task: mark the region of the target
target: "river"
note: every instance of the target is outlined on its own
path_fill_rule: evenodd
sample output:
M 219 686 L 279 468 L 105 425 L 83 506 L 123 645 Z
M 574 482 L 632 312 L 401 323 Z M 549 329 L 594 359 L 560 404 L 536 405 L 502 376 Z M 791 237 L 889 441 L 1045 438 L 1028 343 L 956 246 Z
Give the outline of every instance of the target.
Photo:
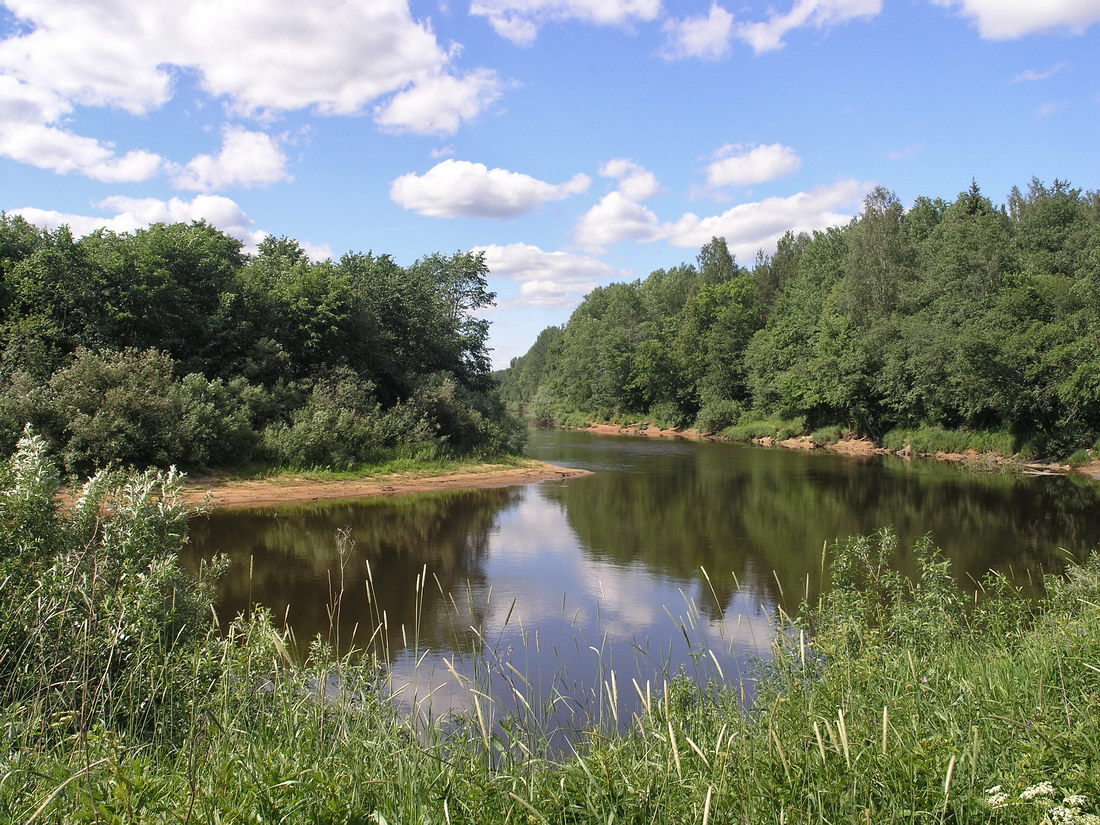
M 514 487 L 222 511 L 194 519 L 184 563 L 192 566 L 220 551 L 230 555 L 231 566 L 219 589 L 219 613 L 224 622 L 260 603 L 292 629 L 301 650 L 318 634 L 340 649 L 371 647 L 386 664 L 396 700 L 428 717 L 471 708 L 475 688 L 495 698 L 487 713 L 525 707 L 540 723 L 584 727 L 594 716 L 606 721 L 637 706 L 638 698 L 676 674 L 734 684 L 750 698 L 754 665 L 766 654 L 778 611 L 794 612 L 803 599 L 817 599 L 826 543 L 889 526 L 900 536 L 899 568 L 910 567 L 912 542 L 928 532 L 948 556 L 961 586 L 970 587 L 990 569 L 1004 572 L 1029 590 L 1068 559 L 1100 546 L 1100 485 L 1077 477 L 1030 477 L 880 456 L 861 458 L 743 445 L 539 430 L 531 434 L 528 453 L 549 462 L 596 471 L 588 477 Z

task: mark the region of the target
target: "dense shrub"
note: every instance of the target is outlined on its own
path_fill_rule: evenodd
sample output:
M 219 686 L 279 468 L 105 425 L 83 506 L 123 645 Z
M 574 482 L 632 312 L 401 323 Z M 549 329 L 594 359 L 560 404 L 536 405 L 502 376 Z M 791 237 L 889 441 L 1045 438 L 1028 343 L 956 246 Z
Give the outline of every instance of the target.
M 649 409 L 647 417 L 651 423 L 661 428 L 682 428 L 687 426 L 692 422 L 676 402 L 665 401 L 652 405 Z
M 705 434 L 716 433 L 737 423 L 745 411 L 742 403 L 732 400 L 720 400 L 710 402 L 701 408 L 695 422 L 695 428 Z
M 187 510 L 177 499 L 179 475 L 154 473 L 127 476 L 105 471 L 91 476 L 72 507 L 61 510 L 56 501 L 59 474 L 42 437 L 24 435 L 13 459 L 0 465 L 0 575 L 4 582 L 4 608 L 0 617 L 0 699 L 7 708 L 17 704 L 49 724 L 42 732 L 63 737 L 99 724 L 132 732 L 163 730 L 180 722 L 202 685 L 176 671 L 179 658 L 201 646 L 208 637 L 210 590 L 206 584 L 181 571 L 175 555 L 185 537 Z

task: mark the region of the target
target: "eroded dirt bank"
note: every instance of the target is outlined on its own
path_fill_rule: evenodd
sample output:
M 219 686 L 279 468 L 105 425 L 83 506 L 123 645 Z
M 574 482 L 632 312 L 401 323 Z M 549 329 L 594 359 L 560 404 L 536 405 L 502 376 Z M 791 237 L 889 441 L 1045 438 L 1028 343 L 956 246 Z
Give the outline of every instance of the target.
M 251 480 L 230 480 L 213 477 L 197 477 L 186 482 L 184 497 L 187 502 L 196 505 L 205 503 L 216 508 L 251 507 L 293 502 L 395 495 L 437 490 L 491 488 L 589 475 L 591 471 L 559 467 L 549 463 L 532 461 L 530 465 L 522 467 L 486 464 L 473 469 L 435 475 L 400 474 L 352 480 L 320 480 L 304 478 L 282 477 Z

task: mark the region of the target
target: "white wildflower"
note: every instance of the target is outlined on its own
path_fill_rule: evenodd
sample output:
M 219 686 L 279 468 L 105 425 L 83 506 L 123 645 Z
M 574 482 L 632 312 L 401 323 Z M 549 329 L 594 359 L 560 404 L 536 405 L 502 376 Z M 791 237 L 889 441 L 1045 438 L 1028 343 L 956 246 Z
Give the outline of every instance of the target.
M 1083 808 L 1088 805 L 1088 798 L 1086 795 L 1078 794 L 1065 797 L 1063 804 L 1068 807 L 1077 808 Z
M 1062 806 L 1054 806 L 1048 810 L 1048 818 L 1051 823 L 1073 823 L 1077 821 L 1077 812 L 1069 808 Z
M 1055 795 L 1055 788 L 1050 782 L 1044 781 L 1026 788 L 1020 795 L 1020 799 L 1029 800 L 1039 797 L 1049 797 Z
M 1001 792 L 990 794 L 986 800 L 988 805 L 992 808 L 996 808 L 1003 807 L 1007 802 L 1008 798 L 1008 794 Z
M 1002 792 L 1003 786 L 999 784 L 985 790 L 985 793 L 991 795 L 997 794 Z

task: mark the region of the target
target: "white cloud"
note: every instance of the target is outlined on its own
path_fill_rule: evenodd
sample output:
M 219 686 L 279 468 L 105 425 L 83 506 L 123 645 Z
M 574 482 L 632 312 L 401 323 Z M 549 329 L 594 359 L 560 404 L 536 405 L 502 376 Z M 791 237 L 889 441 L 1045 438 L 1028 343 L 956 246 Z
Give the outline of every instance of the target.
M 707 166 L 707 178 L 709 186 L 741 186 L 772 181 L 792 174 L 800 168 L 802 162 L 795 150 L 790 147 L 777 143 L 757 146 L 726 144 L 716 154 L 718 159 Z
M 111 217 L 81 215 L 28 207 L 10 210 L 10 214 L 18 214 L 37 226 L 52 229 L 67 224 L 76 235 L 85 235 L 102 228 L 117 232 L 130 232 L 157 222 L 172 223 L 205 220 L 212 225 L 254 247 L 267 233 L 255 229 L 253 222 L 233 200 L 221 196 L 199 195 L 188 201 L 176 198 L 165 201 L 153 198 L 108 197 L 96 205 Z
M 276 139 L 266 133 L 249 131 L 239 127 L 226 127 L 223 132 L 223 147 L 216 156 L 201 154 L 192 159 L 174 178 L 174 183 L 177 188 L 207 192 L 237 185 L 246 186 L 267 185 L 291 179 L 286 169 L 287 158 Z
M 647 242 L 662 240 L 679 247 L 698 248 L 715 236 L 725 237 L 732 252 L 744 259 L 751 259 L 759 249 L 771 250 L 786 231 L 813 231 L 848 222 L 852 215 L 840 210 L 856 208 L 872 185 L 850 179 L 786 197 L 776 197 L 740 204 L 718 215 L 702 217 L 688 212 L 675 221 L 662 223 L 652 211 L 616 192 L 607 195 L 581 218 L 575 230 L 575 239 L 583 248 L 596 249 L 627 240 Z
M 852 180 L 844 180 L 787 197 L 774 197 L 755 202 L 740 204 L 718 215 L 702 218 L 688 212 L 673 223 L 661 225 L 658 234 L 674 246 L 698 248 L 716 236 L 726 238 L 730 250 L 743 260 L 752 259 L 759 249 L 771 250 L 786 231 L 813 231 L 848 222 L 852 215 L 838 210 L 857 208 L 871 185 Z
M 1050 102 L 1037 108 L 1035 112 L 1035 117 L 1046 117 L 1063 112 L 1068 108 L 1068 103 L 1064 101 Z
M 496 72 L 480 68 L 460 78 L 442 73 L 422 80 L 375 109 L 375 119 L 381 125 L 394 131 L 406 131 L 421 134 L 454 134 L 462 123 L 473 118 L 500 97 L 502 84 Z
M 520 296 L 512 305 L 548 306 L 569 308 L 579 303 L 582 297 L 598 285 L 599 281 L 614 277 L 617 273 L 610 265 L 591 257 L 558 251 L 547 252 L 536 246 L 520 243 L 515 243 L 504 246 L 496 245 L 479 246 L 470 251 L 484 253 L 491 277 L 500 277 L 520 282 Z
M 634 21 L 651 21 L 657 18 L 661 10 L 660 0 L 472 0 L 469 14 L 487 18 L 490 24 L 499 35 L 519 45 L 529 45 L 534 42 L 540 25 L 552 21 L 574 20 L 601 25 L 622 25 Z
M 549 201 L 559 200 L 586 191 L 592 182 L 588 175 L 578 174 L 563 184 L 551 184 L 528 175 L 497 168 L 491 169 L 480 163 L 449 159 L 441 162 L 422 175 L 410 173 L 398 177 L 391 186 L 390 198 L 404 208 L 432 217 L 479 217 L 502 218 L 514 217 L 531 211 Z
M 82 136 L 50 124 L 60 120 L 71 111 L 72 106 L 60 96 L 50 91 L 36 88 L 9 76 L 0 75 L 0 155 L 60 174 L 78 173 L 107 182 L 142 181 L 159 174 L 163 161 L 159 156 L 147 151 L 134 151 L 118 156 L 113 145 Z
M 605 163 L 598 172 L 602 176 L 619 180 L 618 191 L 628 199 L 635 201 L 648 199 L 661 191 L 661 187 L 655 175 L 636 162 L 623 158 L 618 158 Z
M 765 22 L 747 23 L 736 27 L 736 35 L 752 46 L 757 54 L 782 48 L 784 37 L 792 30 L 806 26 L 812 26 L 820 29 L 840 24 L 853 19 L 875 17 L 881 12 L 882 0 L 796 0 L 787 14 L 773 13 Z
M 137 0 L 8 0 L 3 4 L 20 22 L 13 35 L 0 41 L 0 111 L 18 116 L 0 121 L 0 152 L 20 161 L 61 172 L 77 172 L 110 181 L 137 180 L 155 175 L 162 164 L 150 151 L 117 156 L 112 145 L 74 134 L 58 124 L 78 106 L 111 106 L 137 115 L 163 106 L 173 95 L 174 79 L 180 70 L 193 72 L 205 92 L 223 99 L 239 113 L 262 114 L 308 108 L 326 115 L 360 114 L 374 103 L 376 120 L 386 128 L 419 132 L 452 132 L 499 97 L 501 84 L 494 72 L 480 68 L 459 76 L 452 65 L 461 48 L 441 45 L 428 23 L 413 19 L 406 0 L 317 0 L 305 4 L 291 0 L 179 0 L 173 4 Z M 204 160 L 183 179 L 193 188 L 213 188 L 218 178 L 217 159 Z M 12 137 L 13 123 L 20 123 L 24 138 Z
M 574 240 L 585 249 L 598 250 L 612 244 L 627 240 L 648 241 L 658 238 L 659 221 L 655 213 L 641 204 L 627 197 L 622 192 L 616 191 L 603 197 L 600 201 L 581 217 L 574 231 Z
M 889 160 L 900 160 L 912 156 L 923 148 L 923 143 L 916 143 L 896 150 L 892 150 L 885 153 L 884 157 Z
M 212 195 L 198 195 L 190 200 L 175 198 L 165 201 L 153 198 L 109 197 L 95 205 L 108 216 L 90 216 L 29 207 L 8 210 L 9 214 L 21 216 L 34 225 L 51 230 L 67 225 L 76 236 L 83 236 L 104 228 L 117 233 L 132 232 L 155 223 L 186 223 L 203 220 L 218 229 L 242 241 L 247 252 L 255 252 L 256 246 L 270 233 L 256 228 L 254 223 L 235 201 L 222 196 Z M 334 257 L 328 244 L 317 244 L 301 241 L 301 245 L 313 262 Z
M 1033 82 L 1048 79 L 1068 66 L 1068 62 L 1062 61 L 1049 69 L 1044 71 L 1032 69 L 1028 69 L 1014 77 L 1012 81 L 1013 84 L 1024 82 Z
M 1061 29 L 1074 34 L 1081 34 L 1091 26 L 1100 21 L 1100 0 L 932 0 L 938 5 L 950 8 L 957 8 L 962 16 L 969 18 L 977 27 L 982 37 L 989 39 L 1016 39 L 1032 33 Z
M 299 242 L 299 243 L 310 259 L 314 262 L 320 262 L 326 260 L 333 259 L 334 257 L 331 247 L 327 244 L 314 244 L 303 241 Z
M 667 39 L 661 55 L 668 59 L 697 58 L 712 60 L 718 60 L 729 55 L 734 16 L 717 3 L 713 2 L 707 15 L 667 21 L 664 26 Z

